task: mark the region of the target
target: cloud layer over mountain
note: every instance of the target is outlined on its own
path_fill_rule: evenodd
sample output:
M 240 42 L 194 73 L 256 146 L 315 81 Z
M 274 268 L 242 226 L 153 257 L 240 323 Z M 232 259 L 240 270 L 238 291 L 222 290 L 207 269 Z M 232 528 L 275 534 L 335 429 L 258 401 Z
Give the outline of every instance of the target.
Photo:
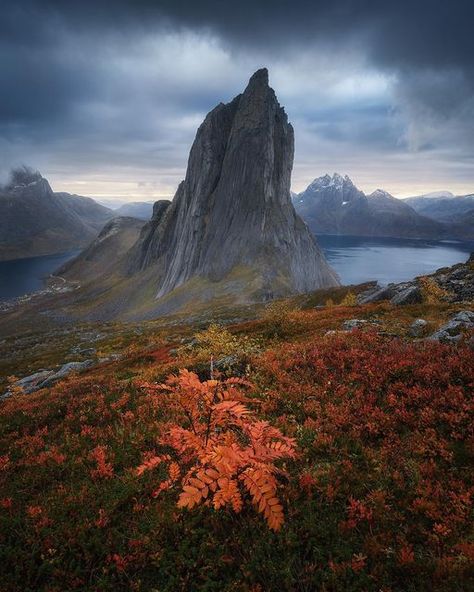
M 214 0 L 200 2 L 99 0 L 65 4 L 57 0 L 5 0 L 0 21 L 0 174 L 4 175 L 10 166 L 26 162 L 44 171 L 58 187 L 87 194 L 147 197 L 172 194 L 186 167 L 186 158 L 197 124 L 218 99 L 234 96 L 252 71 L 263 64 L 269 67 L 272 84 L 286 107 L 296 132 L 295 189 L 302 189 L 312 178 L 329 170 L 344 169 L 368 192 L 381 184 L 394 194 L 410 194 L 444 188 L 464 194 L 474 189 L 474 69 L 473 4 L 467 0 L 442 3 L 425 0 L 403 1 L 343 0 L 338 2 L 297 0 L 241 1 L 238 5 Z

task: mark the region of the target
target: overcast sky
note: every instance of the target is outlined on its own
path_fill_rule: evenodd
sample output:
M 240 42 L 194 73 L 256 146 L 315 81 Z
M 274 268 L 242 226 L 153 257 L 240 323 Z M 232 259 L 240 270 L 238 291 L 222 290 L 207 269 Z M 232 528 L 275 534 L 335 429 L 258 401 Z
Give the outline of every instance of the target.
M 189 150 L 197 128 L 208 111 L 221 101 L 226 102 L 243 90 L 251 74 L 259 67 L 268 66 L 271 84 L 295 128 L 296 149 L 292 188 L 302 191 L 312 179 L 328 172 L 347 173 L 360 188 L 369 192 L 380 186 L 399 197 L 443 189 L 459 194 L 474 192 L 474 2 L 470 0 L 358 0 L 242 0 L 233 3 L 222 0 L 113 0 L 83 0 L 66 4 L 63 0 L 0 0 L 0 177 L 4 178 L 11 167 L 23 163 L 39 169 L 57 191 L 68 191 L 101 198 L 114 196 L 131 200 L 147 200 L 172 195 L 184 175 Z

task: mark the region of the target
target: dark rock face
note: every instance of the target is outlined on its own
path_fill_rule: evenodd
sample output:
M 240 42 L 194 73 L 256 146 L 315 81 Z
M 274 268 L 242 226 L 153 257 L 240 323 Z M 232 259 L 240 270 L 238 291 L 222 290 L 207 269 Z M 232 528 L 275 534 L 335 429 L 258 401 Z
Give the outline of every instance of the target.
M 24 168 L 12 171 L 10 181 L 4 188 L 0 187 L 0 260 L 12 259 L 57 253 L 85 246 L 95 237 L 106 221 L 113 217 L 113 211 L 96 203 L 93 199 L 74 195 L 53 192 L 47 180 L 39 172 Z
M 290 199 L 290 184 L 294 147 L 293 129 L 268 82 L 268 71 L 262 68 L 253 75 L 245 91 L 228 104 L 220 104 L 210 112 L 198 130 L 189 158 L 186 178 L 179 186 L 174 199 L 169 207 L 156 205 L 156 215 L 145 228 L 131 255 L 128 270 L 129 275 L 152 267 L 156 272 L 157 298 L 162 297 L 194 277 L 204 278 L 213 282 L 222 282 L 235 268 L 249 268 L 258 271 L 269 297 L 292 292 L 302 292 L 338 284 L 337 276 L 328 265 L 306 225 L 296 214 Z
M 171 201 L 167 200 L 157 200 L 153 205 L 151 218 L 155 221 L 160 221 L 162 217 L 168 208 L 171 204 Z
M 327 234 L 361 236 L 402 237 L 424 238 L 428 237 L 437 238 L 449 235 L 448 228 L 443 224 L 420 215 L 406 203 L 379 189 L 367 196 L 355 186 L 348 176 L 343 177 L 336 173 L 332 176 L 326 175 L 314 180 L 307 189 L 294 198 L 295 208 L 316 234 Z

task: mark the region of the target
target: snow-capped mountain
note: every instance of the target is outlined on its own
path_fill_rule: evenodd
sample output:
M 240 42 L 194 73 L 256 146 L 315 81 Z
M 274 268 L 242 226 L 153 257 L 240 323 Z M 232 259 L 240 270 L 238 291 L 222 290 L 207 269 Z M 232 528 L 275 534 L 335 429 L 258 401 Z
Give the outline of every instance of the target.
M 463 222 L 467 214 L 474 211 L 474 194 L 459 196 L 455 196 L 450 192 L 436 192 L 438 193 L 411 197 L 403 200 L 419 213 L 439 221 L 450 223 L 458 223 Z
M 409 204 L 394 197 L 383 189 L 378 189 L 368 196 L 356 187 L 349 177 L 335 173 L 331 176 L 327 174 L 314 180 L 306 189 L 294 198 L 295 208 L 306 221 L 315 234 L 335 234 L 359 236 L 374 236 L 428 238 L 437 238 L 445 236 L 447 231 L 444 225 L 418 214 Z

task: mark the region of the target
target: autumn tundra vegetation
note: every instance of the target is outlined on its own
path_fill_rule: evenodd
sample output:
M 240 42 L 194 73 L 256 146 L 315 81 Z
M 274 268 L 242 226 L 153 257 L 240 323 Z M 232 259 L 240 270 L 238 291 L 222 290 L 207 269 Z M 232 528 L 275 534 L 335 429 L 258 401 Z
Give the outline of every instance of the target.
M 427 286 L 427 303 L 400 308 L 384 303 L 357 307 L 350 293 L 338 305 L 297 310 L 287 301 L 274 304 L 255 320 L 228 326 L 154 328 L 125 348 L 122 360 L 108 362 L 33 394 L 16 393 L 0 404 L 0 563 L 2 592 L 25 591 L 243 591 L 467 591 L 474 587 L 474 542 L 472 513 L 474 437 L 474 353 L 468 344 L 469 335 L 455 345 L 407 337 L 407 326 L 421 314 L 434 326 L 453 311 L 450 304 L 434 304 L 434 291 Z M 340 331 L 343 322 L 356 316 L 367 321 L 359 330 Z

